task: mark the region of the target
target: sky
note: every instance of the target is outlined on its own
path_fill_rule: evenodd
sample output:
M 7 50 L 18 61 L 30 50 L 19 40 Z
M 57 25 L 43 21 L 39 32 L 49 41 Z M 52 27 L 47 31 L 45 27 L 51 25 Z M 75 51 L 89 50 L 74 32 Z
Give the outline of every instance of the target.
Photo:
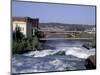
M 26 2 L 19 2 L 13 1 L 12 4 L 12 16 L 19 16 L 28 17 L 35 18 L 39 18 L 39 22 L 44 23 L 52 22 L 53 23 L 58 23 L 73 24 L 82 24 L 95 25 L 95 12 L 96 14 L 95 10 L 95 6 L 89 6 L 81 5 L 77 5 L 61 4 L 56 4 L 46 3 L 42 3 Z

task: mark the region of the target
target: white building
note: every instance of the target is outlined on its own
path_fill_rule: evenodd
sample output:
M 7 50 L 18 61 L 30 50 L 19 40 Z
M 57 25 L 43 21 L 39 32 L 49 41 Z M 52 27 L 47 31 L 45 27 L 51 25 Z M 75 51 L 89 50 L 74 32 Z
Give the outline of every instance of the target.
M 34 31 L 33 33 L 34 29 L 34 28 L 38 28 L 38 25 L 39 19 L 35 18 L 37 19 L 33 19 L 29 17 L 12 17 L 12 28 L 14 33 L 16 29 L 16 27 L 20 27 L 21 32 L 25 35 L 24 36 L 28 38 L 32 37 L 33 34 L 34 36 Z

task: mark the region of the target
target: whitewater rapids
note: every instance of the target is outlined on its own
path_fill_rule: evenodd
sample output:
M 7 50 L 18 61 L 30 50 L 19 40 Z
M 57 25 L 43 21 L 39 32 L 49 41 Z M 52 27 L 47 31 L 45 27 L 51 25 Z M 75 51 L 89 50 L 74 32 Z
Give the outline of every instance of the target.
M 20 55 L 15 55 L 12 59 L 12 73 L 20 73 L 35 72 L 41 72 L 56 71 L 72 70 L 82 70 L 87 68 L 84 66 L 85 62 L 85 58 L 86 60 L 89 56 L 94 55 L 95 55 L 95 49 L 92 49 L 88 50 L 82 47 L 67 47 L 61 48 L 61 47 L 57 49 L 50 49 L 39 51 L 31 51 L 31 52 Z M 63 52 L 63 54 L 58 54 L 62 52 Z
M 76 47 L 67 47 L 63 49 L 51 50 L 52 49 L 47 50 L 37 51 L 32 51 L 26 54 L 22 54 L 26 56 L 40 57 L 45 57 L 45 56 L 57 54 L 59 52 L 63 52 L 61 51 L 65 52 L 66 55 L 72 55 L 79 58 L 85 59 L 89 57 L 90 55 L 94 55 L 95 53 L 95 49 L 86 50 L 88 49 L 81 47 L 78 48 Z

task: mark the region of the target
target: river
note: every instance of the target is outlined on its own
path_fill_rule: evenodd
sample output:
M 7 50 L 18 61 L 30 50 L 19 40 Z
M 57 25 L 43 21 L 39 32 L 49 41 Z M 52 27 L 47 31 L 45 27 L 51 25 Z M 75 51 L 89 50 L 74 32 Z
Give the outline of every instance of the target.
M 37 50 L 38 51 L 33 51 L 26 53 L 18 55 L 18 54 L 12 57 L 12 73 L 22 73 L 37 72 L 45 72 L 58 71 L 73 70 L 84 70 L 86 69 L 85 64 L 85 59 L 89 57 L 90 55 L 94 55 L 95 53 L 95 49 L 91 48 L 90 50 L 87 49 L 82 47 L 82 46 L 85 41 L 78 41 L 72 40 L 74 41 L 69 40 L 71 41 L 65 40 L 49 40 L 51 41 L 46 41 L 43 45 L 44 50 L 39 51 Z

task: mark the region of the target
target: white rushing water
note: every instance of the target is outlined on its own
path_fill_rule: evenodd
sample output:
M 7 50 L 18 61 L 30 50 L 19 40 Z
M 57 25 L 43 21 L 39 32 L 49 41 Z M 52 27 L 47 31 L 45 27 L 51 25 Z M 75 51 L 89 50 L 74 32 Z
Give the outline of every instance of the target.
M 82 70 L 86 69 L 85 64 L 85 59 L 86 59 L 90 56 L 95 54 L 95 49 L 89 49 L 89 50 L 85 48 L 82 47 L 82 46 L 84 42 L 85 41 L 73 41 L 57 40 L 53 41 L 55 40 L 51 41 L 46 41 L 43 45 L 44 49 L 40 51 L 36 50 L 38 51 L 33 51 L 23 54 L 21 54 L 13 56 L 12 61 L 12 73 L 22 73 L 37 72 L 44 72 L 57 71 L 72 70 Z
M 44 57 L 49 55 L 53 55 L 59 52 L 65 52 L 66 55 L 71 55 L 76 56 L 76 57 L 85 59 L 89 57 L 90 55 L 94 55 L 95 53 L 95 49 L 86 50 L 88 49 L 81 47 L 67 47 L 63 48 L 54 50 L 49 49 L 49 50 L 36 51 L 32 51 L 26 54 L 22 54 L 26 56 L 40 57 Z
M 12 58 L 12 72 L 15 73 L 20 73 L 35 72 L 41 72 L 56 71 L 71 70 L 85 69 L 84 63 L 84 59 L 88 58 L 90 55 L 94 55 L 95 53 L 95 49 L 88 50 L 82 47 L 67 47 L 61 48 L 61 47 L 58 49 L 48 49 L 40 51 L 31 51 L 31 52 L 20 55 L 16 55 L 16 56 Z

